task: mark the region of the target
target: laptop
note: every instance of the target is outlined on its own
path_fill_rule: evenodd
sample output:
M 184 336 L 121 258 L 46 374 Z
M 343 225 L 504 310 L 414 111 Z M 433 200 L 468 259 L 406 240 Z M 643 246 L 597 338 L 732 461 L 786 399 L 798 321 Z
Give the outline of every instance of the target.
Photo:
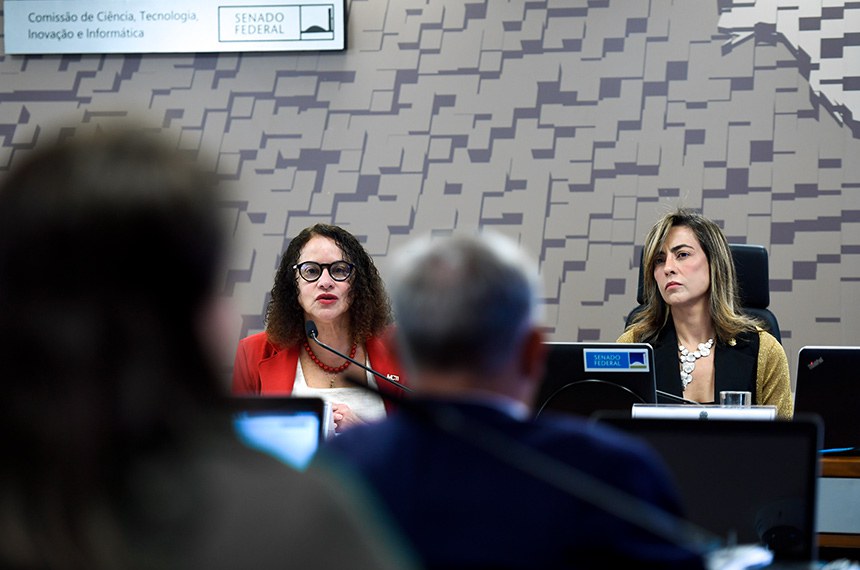
M 821 416 L 824 426 L 823 451 L 830 454 L 849 455 L 860 455 L 860 424 L 857 420 L 857 403 L 860 399 L 860 346 L 804 346 L 798 351 L 797 373 L 795 389 L 795 413 L 815 413 Z
M 817 481 L 820 471 L 818 450 L 821 442 L 821 421 L 815 416 L 796 415 L 793 421 L 656 419 L 622 417 L 616 413 L 600 415 L 596 421 L 608 423 L 645 440 L 658 452 L 675 477 L 689 521 L 723 538 L 726 544 L 756 545 L 768 547 L 777 561 L 815 562 L 817 558 Z
M 229 398 L 233 427 L 239 440 L 247 446 L 268 454 L 299 470 L 306 468 L 326 436 L 327 419 L 330 415 L 330 410 L 321 398 L 242 396 L 234 396 Z
M 653 348 L 647 343 L 546 342 L 548 353 L 544 376 L 541 381 L 535 405 L 538 414 L 550 410 L 588 415 L 595 411 L 604 409 L 629 411 L 634 403 L 657 403 Z

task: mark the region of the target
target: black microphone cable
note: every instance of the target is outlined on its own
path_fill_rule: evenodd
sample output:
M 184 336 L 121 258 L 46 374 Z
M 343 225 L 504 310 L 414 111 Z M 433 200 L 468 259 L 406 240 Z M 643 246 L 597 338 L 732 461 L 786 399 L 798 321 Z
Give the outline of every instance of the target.
M 682 403 L 695 406 L 703 407 L 706 405 L 699 402 L 681 397 L 671 393 L 659 390 L 656 390 L 656 394 L 663 397 Z
M 397 387 L 406 392 L 412 392 L 411 388 L 390 377 L 383 374 L 369 367 L 349 356 L 342 353 L 322 342 L 318 338 L 318 330 L 313 320 L 308 320 L 305 324 L 306 335 L 310 338 L 317 344 L 323 348 L 337 355 L 367 371 L 379 378 Z M 354 379 L 350 380 L 354 383 Z

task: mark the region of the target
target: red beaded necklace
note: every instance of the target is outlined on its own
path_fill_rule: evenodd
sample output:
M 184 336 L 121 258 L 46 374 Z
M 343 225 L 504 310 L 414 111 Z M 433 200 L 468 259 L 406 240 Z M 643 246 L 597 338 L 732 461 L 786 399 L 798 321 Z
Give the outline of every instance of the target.
M 317 358 L 306 339 L 304 342 L 304 347 L 307 353 L 313 362 L 326 372 L 334 374 L 340 373 L 347 369 L 351 363 L 350 361 L 346 361 L 341 365 L 337 367 L 328 366 Z M 357 343 L 354 343 L 351 348 L 350 354 L 349 355 L 353 360 L 357 351 Z

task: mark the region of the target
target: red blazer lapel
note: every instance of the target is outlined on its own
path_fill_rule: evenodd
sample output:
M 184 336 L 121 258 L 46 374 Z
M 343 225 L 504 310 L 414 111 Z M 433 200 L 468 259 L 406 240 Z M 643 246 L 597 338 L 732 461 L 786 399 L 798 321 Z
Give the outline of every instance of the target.
M 294 386 L 296 369 L 298 361 L 299 351 L 294 348 L 280 350 L 261 360 L 259 364 L 259 370 L 262 395 L 291 395 Z

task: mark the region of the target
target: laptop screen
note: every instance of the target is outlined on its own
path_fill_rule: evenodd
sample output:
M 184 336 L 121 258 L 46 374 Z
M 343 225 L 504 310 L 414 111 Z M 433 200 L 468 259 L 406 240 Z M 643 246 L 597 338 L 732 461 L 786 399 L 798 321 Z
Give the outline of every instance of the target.
M 754 544 L 769 547 L 776 560 L 813 561 L 817 560 L 817 539 L 815 522 L 817 503 L 817 479 L 820 471 L 818 449 L 821 439 L 820 421 L 815 417 L 797 416 L 791 421 L 725 420 L 716 421 L 679 419 L 624 418 L 609 415 L 599 419 L 645 440 L 660 454 L 675 477 L 689 520 L 723 538 L 727 544 Z
M 246 445 L 270 455 L 300 470 L 306 467 L 316 452 L 324 437 L 326 407 L 322 399 L 315 398 L 267 397 L 232 397 L 230 401 L 231 405 L 233 426 L 239 440 Z
M 826 452 L 847 455 L 860 455 L 860 425 L 857 421 L 856 405 L 849 404 L 860 401 L 860 380 L 857 375 L 860 370 L 860 346 L 803 346 L 798 353 L 797 372 L 795 392 L 795 413 L 815 413 L 821 416 L 824 424 L 823 449 Z
M 642 343 L 546 342 L 548 352 L 544 376 L 541 382 L 534 408 L 539 412 L 544 409 L 554 409 L 590 415 L 592 411 L 603 409 L 625 410 L 629 411 L 634 403 L 656 403 L 656 380 L 652 346 Z

